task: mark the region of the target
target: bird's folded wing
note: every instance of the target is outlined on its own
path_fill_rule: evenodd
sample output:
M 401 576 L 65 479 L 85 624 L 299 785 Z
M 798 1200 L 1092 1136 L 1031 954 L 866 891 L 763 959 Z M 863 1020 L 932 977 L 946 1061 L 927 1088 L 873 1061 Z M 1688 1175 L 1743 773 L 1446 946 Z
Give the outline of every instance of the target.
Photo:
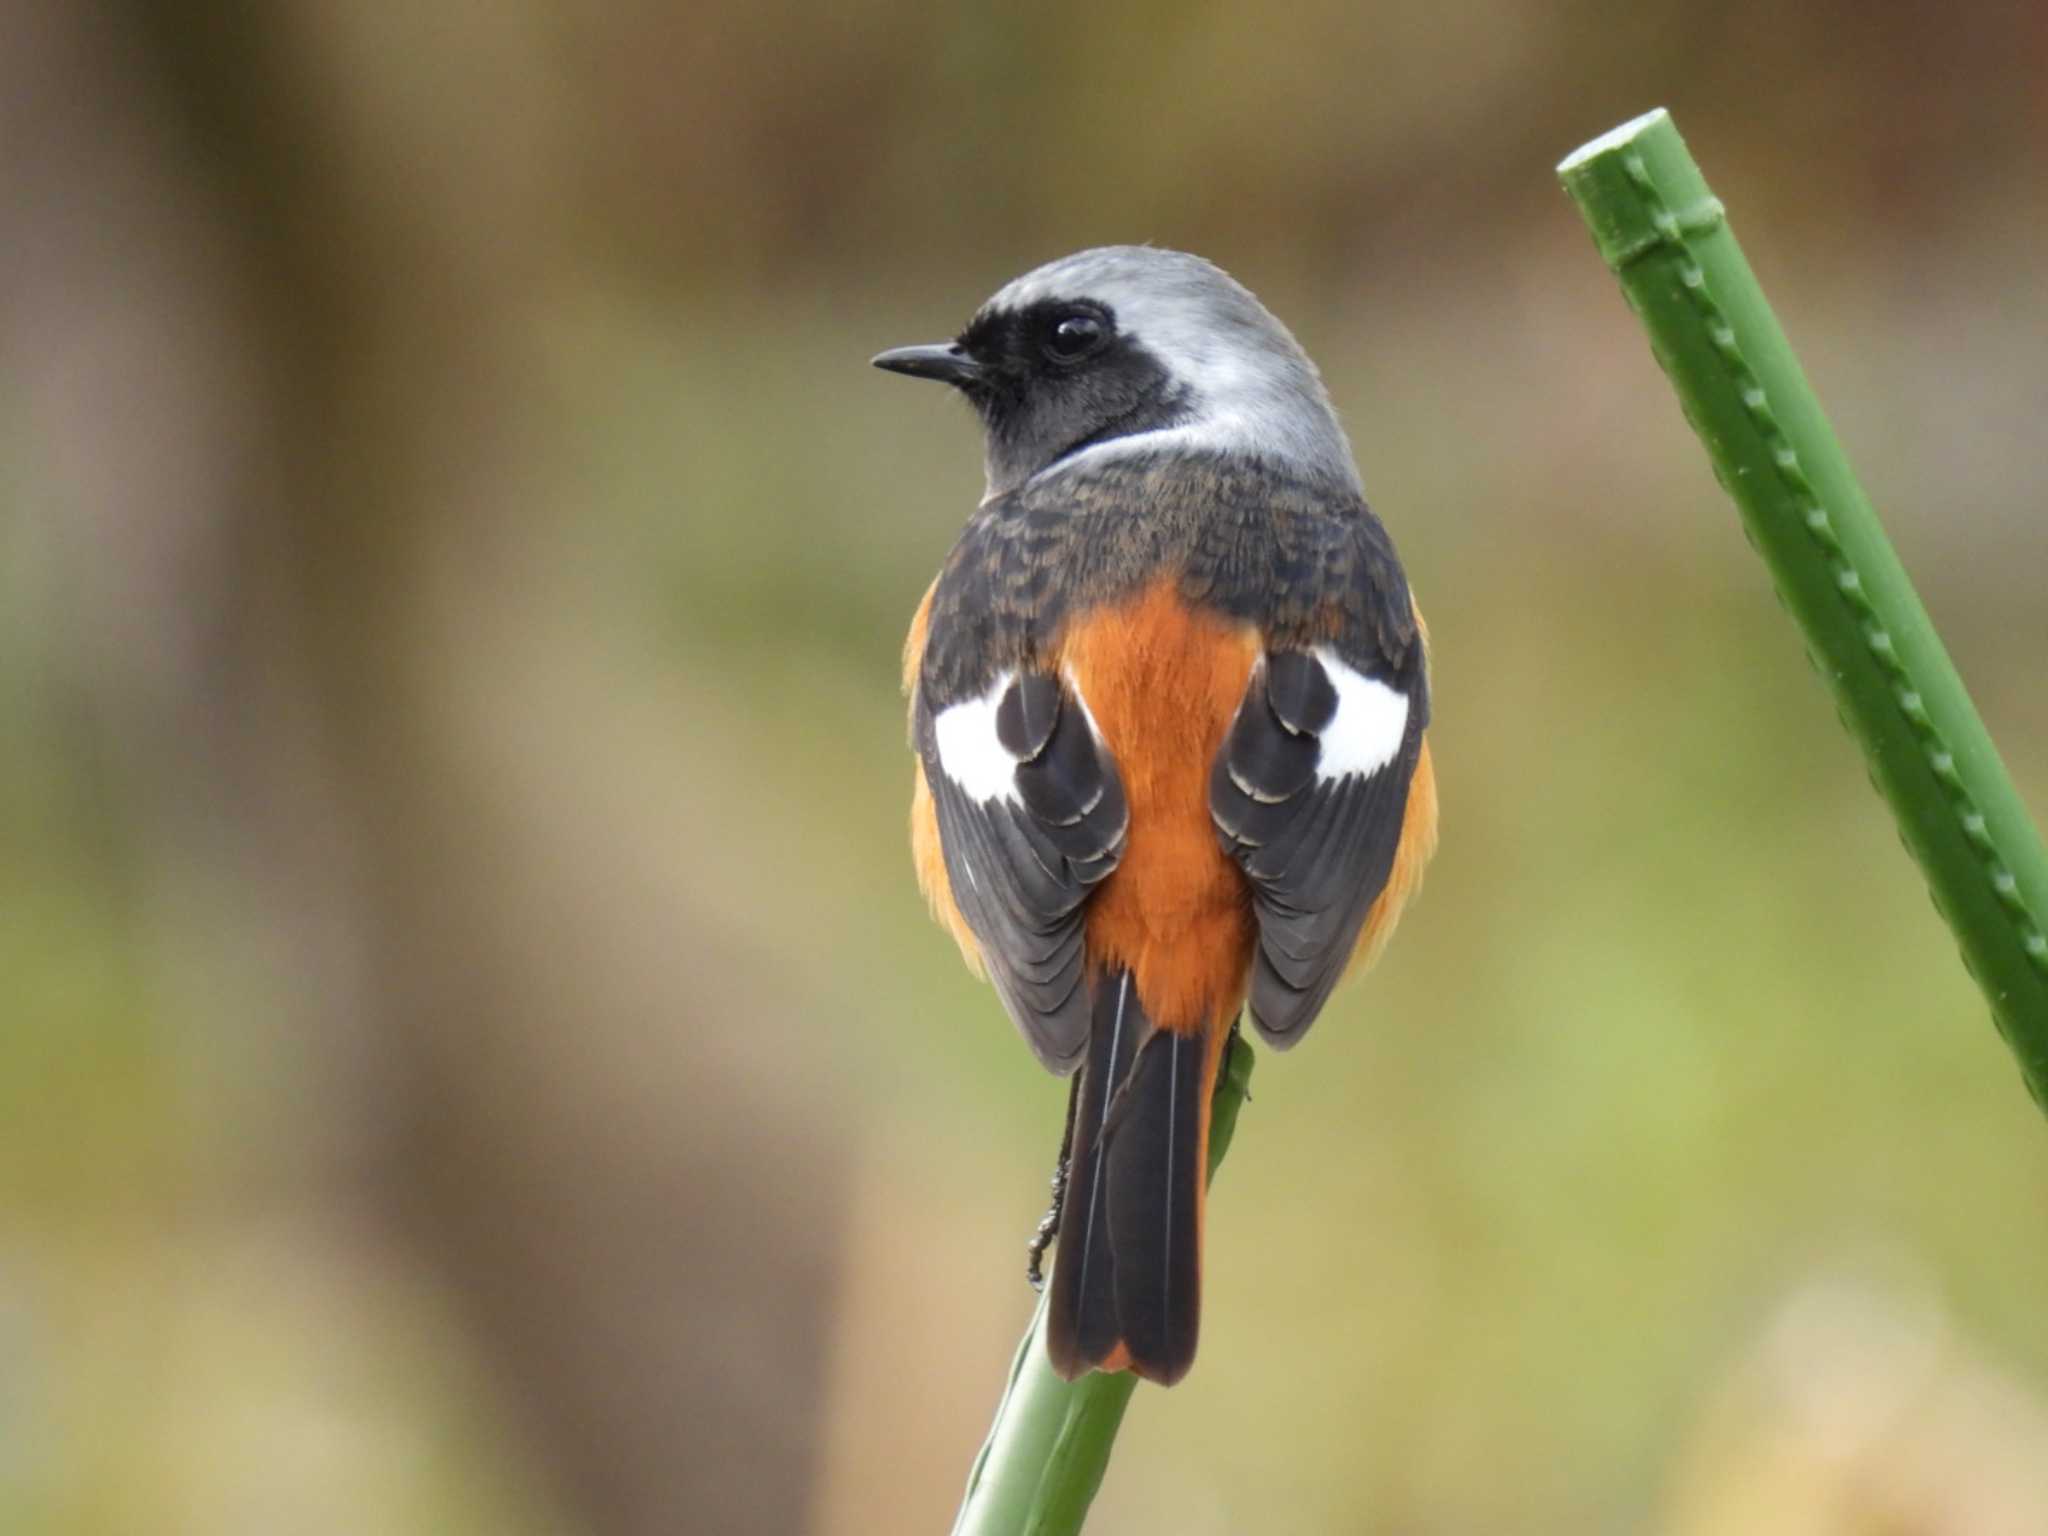
M 951 896 L 980 946 L 983 961 L 1004 1005 L 1043 1064 L 1059 1074 L 1079 1065 L 1089 1026 L 1090 1008 L 1084 973 L 1082 908 L 1091 890 L 1115 868 L 1125 845 L 1129 813 L 1115 763 L 1079 699 L 1050 672 L 1020 670 L 1003 673 L 980 695 L 933 708 L 922 689 L 913 706 L 913 737 L 932 796 Z
M 1329 645 L 1270 651 L 1260 658 L 1211 773 L 1210 808 L 1225 849 L 1240 863 L 1251 882 L 1259 936 L 1248 1000 L 1256 1028 L 1276 1048 L 1291 1045 L 1305 1033 L 1345 970 L 1373 902 L 1387 884 L 1402 834 L 1408 796 L 1427 721 L 1427 697 L 1418 652 L 1394 662 L 1376 654 L 1347 660 Z

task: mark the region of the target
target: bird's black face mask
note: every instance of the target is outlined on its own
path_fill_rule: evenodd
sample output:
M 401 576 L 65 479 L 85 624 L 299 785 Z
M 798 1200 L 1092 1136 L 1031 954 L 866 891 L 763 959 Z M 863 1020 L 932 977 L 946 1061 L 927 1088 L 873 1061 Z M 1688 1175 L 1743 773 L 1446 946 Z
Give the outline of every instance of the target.
M 1036 473 L 1099 442 L 1178 424 L 1189 417 L 1190 394 L 1137 339 L 1120 333 L 1110 306 L 1086 300 L 1045 300 L 1019 310 L 983 311 L 951 345 L 902 348 L 875 358 L 877 367 L 954 384 L 973 403 L 985 426 L 989 485 L 1000 494 Z

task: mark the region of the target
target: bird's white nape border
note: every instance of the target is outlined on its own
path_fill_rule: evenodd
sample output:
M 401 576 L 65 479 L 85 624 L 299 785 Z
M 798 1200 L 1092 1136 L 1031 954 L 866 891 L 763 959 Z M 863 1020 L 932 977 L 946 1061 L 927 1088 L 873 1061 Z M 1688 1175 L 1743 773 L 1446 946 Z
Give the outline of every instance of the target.
M 1320 646 L 1312 651 L 1337 693 L 1337 705 L 1329 724 L 1320 732 L 1320 754 L 1317 766 L 1318 778 L 1327 781 L 1354 775 L 1368 777 L 1386 768 L 1398 755 L 1406 733 L 1410 703 L 1407 695 L 1379 680 L 1365 676 L 1344 662 L 1330 647 Z
M 1005 693 L 1016 681 L 1015 670 L 999 674 L 986 694 L 951 705 L 934 716 L 933 731 L 941 769 L 970 799 L 984 803 L 1000 799 L 1020 800 L 1014 774 L 1020 760 L 1001 743 L 996 724 L 997 709 Z

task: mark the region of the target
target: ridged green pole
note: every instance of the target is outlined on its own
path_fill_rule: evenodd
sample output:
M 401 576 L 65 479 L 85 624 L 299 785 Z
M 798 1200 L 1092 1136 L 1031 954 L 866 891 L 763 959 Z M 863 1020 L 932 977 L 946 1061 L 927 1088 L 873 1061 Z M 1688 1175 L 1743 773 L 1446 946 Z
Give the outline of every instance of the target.
M 1669 117 L 1661 108 L 1603 135 L 1561 162 L 1559 174 L 1648 332 L 1651 344 L 1805 641 L 1900 828 L 2038 1103 L 2048 1106 L 2048 854 L 1902 566 L 1890 546 L 1715 199 Z
M 1019 1347 L 993 1427 L 972 1468 L 953 1536 L 1072 1536 L 1079 1532 L 1106 1470 L 1115 1437 L 1139 1378 L 1129 1373 L 1092 1373 L 1071 1384 L 1053 1373 L 1043 1338 L 1045 1305 L 1043 1298 Z M 1244 1039 L 1235 1037 L 1212 1100 L 1209 1174 L 1212 1179 L 1228 1148 L 1251 1075 L 1253 1052 Z

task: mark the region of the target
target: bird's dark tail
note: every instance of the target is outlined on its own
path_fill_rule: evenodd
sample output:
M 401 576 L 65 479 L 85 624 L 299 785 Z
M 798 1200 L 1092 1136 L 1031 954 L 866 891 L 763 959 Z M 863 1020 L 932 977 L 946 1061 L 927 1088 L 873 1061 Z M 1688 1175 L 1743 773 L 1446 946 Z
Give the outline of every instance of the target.
M 1098 979 L 1075 1122 L 1069 1176 L 1047 1320 L 1048 1353 L 1057 1372 L 1071 1380 L 1092 1368 L 1129 1369 L 1164 1385 L 1180 1380 L 1193 1361 L 1199 1329 L 1200 1281 L 1210 1099 L 1227 1029 L 1185 1035 L 1152 1028 L 1128 972 L 1118 971 Z

